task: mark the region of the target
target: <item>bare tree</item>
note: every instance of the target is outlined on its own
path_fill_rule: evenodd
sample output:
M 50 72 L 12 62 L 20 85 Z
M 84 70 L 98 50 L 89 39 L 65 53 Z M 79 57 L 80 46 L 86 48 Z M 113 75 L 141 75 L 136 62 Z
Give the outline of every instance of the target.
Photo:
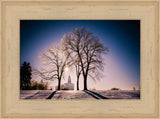
M 71 62 L 67 65 L 71 68 L 75 68 L 77 81 L 77 90 L 79 90 L 79 80 L 82 70 L 81 65 L 80 67 L 80 62 L 79 57 L 75 54 L 77 53 L 75 53 L 70 49 L 68 49 L 68 43 L 67 45 L 65 39 L 66 41 L 65 36 L 64 34 L 64 36 L 61 40 L 61 45 L 64 51 L 68 53 L 69 55 L 70 53 L 69 61 Z
M 84 90 L 87 90 L 87 81 L 88 77 L 89 77 L 95 80 L 95 79 L 99 79 L 101 77 L 99 74 L 102 70 L 103 72 L 103 64 L 102 55 L 109 51 L 107 47 L 104 47 L 102 43 L 101 43 L 99 38 L 94 36 L 93 33 L 92 33 L 85 28 L 76 28 L 74 31 L 68 34 L 65 34 L 62 39 L 62 43 L 63 43 L 66 49 L 67 50 L 71 53 L 72 52 L 73 57 L 78 57 L 78 58 L 80 65 L 77 65 L 81 67 L 82 72 L 84 80 Z
M 46 80 L 56 80 L 57 78 L 58 82 L 58 86 L 57 90 L 60 90 L 61 82 L 62 77 L 64 72 L 65 67 L 70 63 L 69 58 L 70 54 L 69 53 L 64 51 L 62 47 L 57 46 L 53 46 L 53 47 L 49 49 L 48 48 L 46 53 L 41 53 L 40 55 L 42 63 L 43 63 L 41 71 L 37 71 L 41 78 L 45 79 Z

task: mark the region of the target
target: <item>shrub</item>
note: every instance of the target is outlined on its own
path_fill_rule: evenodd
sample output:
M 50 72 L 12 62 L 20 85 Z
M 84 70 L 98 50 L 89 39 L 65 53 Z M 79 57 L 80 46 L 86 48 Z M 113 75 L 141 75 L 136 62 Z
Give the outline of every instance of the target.
M 134 86 L 133 88 L 134 92 L 136 89 Z
M 29 89 L 34 90 L 47 90 L 47 85 L 43 83 L 40 83 L 34 80 L 32 80 L 31 83 L 31 88 Z
M 68 88 L 64 85 L 63 84 L 60 86 L 60 90 L 68 90 Z M 55 89 L 56 91 L 58 88 L 58 86 L 56 86 Z
M 111 88 L 111 90 L 121 90 L 118 88 Z

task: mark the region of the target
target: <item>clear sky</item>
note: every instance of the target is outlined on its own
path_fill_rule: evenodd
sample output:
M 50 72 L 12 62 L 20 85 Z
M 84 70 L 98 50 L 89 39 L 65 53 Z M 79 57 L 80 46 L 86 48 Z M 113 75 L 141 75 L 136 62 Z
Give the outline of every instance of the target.
M 106 46 L 109 48 L 109 52 L 104 58 L 104 71 L 103 73 L 104 77 L 99 81 L 94 82 L 92 79 L 88 79 L 88 89 L 92 88 L 101 89 L 109 89 L 115 87 L 122 89 L 132 89 L 132 87 L 140 88 L 140 20 L 21 20 L 20 25 L 20 65 L 25 61 L 30 62 L 31 66 L 35 68 L 39 69 L 41 65 L 41 60 L 40 62 L 39 54 L 43 52 L 45 53 L 47 48 L 49 48 L 56 44 L 60 43 L 60 41 L 64 34 L 70 33 L 77 27 L 85 27 L 91 31 L 95 36 L 99 37 L 104 46 Z M 76 84 L 76 79 L 74 70 L 69 69 L 69 71 L 65 73 L 64 78 L 61 83 L 66 83 L 69 75 L 70 75 L 73 83 Z M 80 89 L 83 89 L 83 78 L 81 75 L 80 80 Z M 57 81 L 50 81 L 50 85 L 53 86 L 57 85 Z M 33 79 L 40 80 L 40 78 L 36 76 L 32 75 Z

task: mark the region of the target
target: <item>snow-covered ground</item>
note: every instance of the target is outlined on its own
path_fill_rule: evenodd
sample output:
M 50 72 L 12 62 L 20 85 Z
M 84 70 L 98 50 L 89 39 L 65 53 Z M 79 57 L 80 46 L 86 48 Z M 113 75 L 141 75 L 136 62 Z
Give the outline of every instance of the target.
M 44 90 L 21 90 L 20 93 L 20 98 L 23 99 L 140 99 L 140 92 L 139 90 L 135 91 L 131 90 L 99 90 L 93 91 L 89 90 L 83 91 L 85 90 L 79 91 L 68 91 L 70 90 L 64 91 L 60 91 Z

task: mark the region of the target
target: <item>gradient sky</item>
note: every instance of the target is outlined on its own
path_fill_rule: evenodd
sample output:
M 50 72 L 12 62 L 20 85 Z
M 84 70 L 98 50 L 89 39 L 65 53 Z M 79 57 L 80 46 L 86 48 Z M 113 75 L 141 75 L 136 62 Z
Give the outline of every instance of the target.
M 41 63 L 39 56 L 39 54 L 43 52 L 45 53 L 47 48 L 49 48 L 56 44 L 60 43 L 60 41 L 64 34 L 70 33 L 77 27 L 85 27 L 91 31 L 96 36 L 100 38 L 103 45 L 108 47 L 110 51 L 104 58 L 104 71 L 103 73 L 104 77 L 99 81 L 94 82 L 94 81 L 88 78 L 88 89 L 92 88 L 101 89 L 109 89 L 115 87 L 122 89 L 132 89 L 133 87 L 140 88 L 140 20 L 21 20 L 20 25 L 20 65 L 25 61 L 30 62 L 31 66 L 34 68 L 40 69 Z M 71 75 L 72 82 L 76 85 L 76 79 L 74 71 L 70 69 L 69 71 L 65 73 L 64 80 L 63 78 L 62 83 L 66 83 L 69 75 Z M 80 80 L 80 89 L 83 89 L 83 78 L 81 75 Z M 50 81 L 50 85 L 53 86 L 57 85 L 57 81 Z M 40 80 L 40 78 L 36 76 L 32 75 L 33 79 Z

